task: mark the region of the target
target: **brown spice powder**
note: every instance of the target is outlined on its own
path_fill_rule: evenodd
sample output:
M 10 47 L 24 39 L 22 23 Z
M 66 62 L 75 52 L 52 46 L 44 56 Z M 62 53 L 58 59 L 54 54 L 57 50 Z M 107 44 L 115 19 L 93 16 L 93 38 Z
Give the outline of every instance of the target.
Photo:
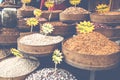
M 80 34 L 73 37 L 67 40 L 64 44 L 65 47 L 69 50 L 77 52 L 81 54 L 86 54 L 90 55 L 88 54 L 93 55 L 105 55 L 109 54 L 107 55 L 118 52 L 120 49 L 120 48 L 115 42 L 111 41 L 103 35 L 97 32 L 91 32 L 93 33 L 85 34 Z

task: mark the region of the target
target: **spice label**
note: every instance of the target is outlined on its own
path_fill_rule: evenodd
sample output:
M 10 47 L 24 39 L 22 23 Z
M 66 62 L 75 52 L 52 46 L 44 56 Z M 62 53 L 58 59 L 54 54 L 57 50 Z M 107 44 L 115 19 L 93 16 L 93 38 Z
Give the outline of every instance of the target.
M 45 3 L 45 7 L 50 8 L 52 8 L 54 6 L 54 2 L 52 1 L 46 1 Z
M 80 0 L 70 0 L 70 4 L 73 5 L 77 5 L 82 1 Z

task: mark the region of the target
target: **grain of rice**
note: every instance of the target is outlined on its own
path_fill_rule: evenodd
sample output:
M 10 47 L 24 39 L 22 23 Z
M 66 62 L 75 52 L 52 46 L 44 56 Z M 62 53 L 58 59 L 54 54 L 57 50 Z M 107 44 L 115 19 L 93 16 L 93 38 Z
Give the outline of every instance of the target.
M 47 36 L 37 33 L 29 35 L 23 37 L 20 39 L 20 43 L 27 45 L 38 46 L 49 45 L 58 43 L 62 41 L 63 39 L 63 37 L 59 36 Z
M 36 69 L 39 65 L 39 62 L 36 60 L 23 58 L 15 57 L 11 57 L 13 58 L 9 58 L 0 62 L 0 77 L 10 78 L 11 77 L 17 77 L 25 75 L 30 73 Z

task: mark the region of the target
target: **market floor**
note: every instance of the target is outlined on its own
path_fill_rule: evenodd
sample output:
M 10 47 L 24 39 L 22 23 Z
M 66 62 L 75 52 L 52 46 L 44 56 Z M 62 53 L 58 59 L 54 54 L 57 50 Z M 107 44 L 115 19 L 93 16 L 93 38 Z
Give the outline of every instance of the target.
M 72 66 L 67 64 L 67 63 L 63 61 L 64 62 L 60 62 L 62 63 L 58 65 L 58 68 L 61 68 L 66 70 L 70 72 L 75 76 L 77 76 L 75 77 L 79 80 L 89 80 L 90 72 L 91 71 L 85 70 L 84 70 L 73 67 Z M 120 66 L 117 67 L 109 70 L 96 71 L 96 73 L 95 80 L 120 80 Z M 41 64 L 39 68 L 40 69 L 48 67 L 54 67 L 54 64 L 51 59 L 51 55 L 43 57 L 41 57 L 39 59 Z

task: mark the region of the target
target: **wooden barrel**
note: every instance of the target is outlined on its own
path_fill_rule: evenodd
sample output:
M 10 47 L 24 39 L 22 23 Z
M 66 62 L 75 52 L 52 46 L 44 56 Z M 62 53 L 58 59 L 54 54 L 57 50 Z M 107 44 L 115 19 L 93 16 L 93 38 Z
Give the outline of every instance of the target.
M 18 38 L 17 43 L 18 50 L 22 52 L 27 54 L 40 55 L 44 55 L 52 53 L 55 49 L 57 49 L 61 47 L 61 42 L 53 44 L 48 45 L 44 45 L 40 46 L 41 45 L 37 46 L 32 45 L 28 45 L 21 43 L 20 44 L 20 39 L 23 37 L 19 37 L 21 38 Z
M 109 38 L 119 38 L 120 36 L 120 28 L 118 28 L 114 27 L 114 28 L 105 29 L 103 28 L 99 29 L 95 29 L 95 31 L 99 32 Z
M 62 46 L 62 51 L 65 57 L 66 62 L 72 66 L 83 69 L 92 70 L 100 70 L 109 69 L 114 67 L 118 65 L 120 56 L 120 53 L 119 55 L 120 52 L 116 52 L 116 53 L 108 55 L 93 55 L 89 54 L 77 53 L 76 51 L 72 51 L 67 48 L 64 44 L 66 41 L 67 40 L 63 41 Z
M 15 28 L 1 28 L 0 31 L 0 44 L 3 45 L 9 45 L 16 44 L 17 43 L 17 39 L 19 36 L 19 31 Z
M 12 78 L 4 78 L 0 77 L 0 80 L 26 80 L 24 79 L 28 76 L 25 75 L 23 76 Z
M 63 36 L 64 38 L 68 38 L 74 36 L 72 35 L 76 34 L 76 30 L 75 25 L 77 24 L 69 24 L 58 21 L 54 21 L 50 22 L 45 22 L 51 24 L 52 24 L 54 28 L 53 32 L 49 35 L 56 36 Z
M 87 20 L 89 20 L 89 14 L 68 14 L 60 13 L 59 17 L 60 15 L 60 21 L 70 23 L 82 21 Z
M 37 9 L 34 7 L 30 6 L 26 6 L 26 8 L 24 10 L 22 7 L 18 9 L 17 10 L 17 18 L 32 17 L 34 16 L 33 13 L 34 9 Z
M 108 12 L 110 13 L 102 14 L 94 13 L 90 14 L 90 17 L 91 21 L 99 23 L 108 24 L 116 24 L 120 23 L 120 12 Z

